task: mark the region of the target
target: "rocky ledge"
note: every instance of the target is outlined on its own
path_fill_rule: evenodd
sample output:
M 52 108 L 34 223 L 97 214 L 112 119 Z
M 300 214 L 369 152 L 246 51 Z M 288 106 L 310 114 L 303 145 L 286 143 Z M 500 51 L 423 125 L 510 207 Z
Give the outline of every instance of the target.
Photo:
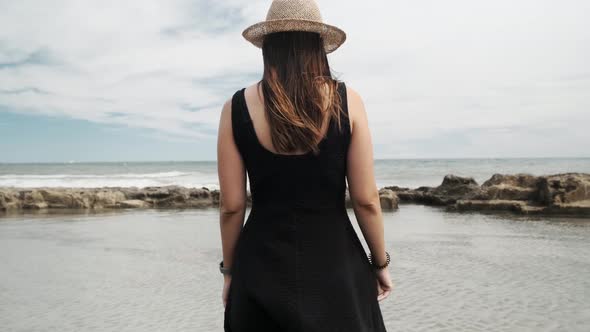
M 90 209 L 94 210 L 124 208 L 201 208 L 213 206 L 218 203 L 219 191 L 211 191 L 206 188 L 188 188 L 177 186 L 163 186 L 161 187 L 146 187 L 142 188 L 132 187 L 73 188 L 53 188 L 49 187 L 35 188 L 0 188 L 0 211 L 23 210 L 59 209 Z
M 443 206 L 452 211 L 508 211 L 525 214 L 564 215 L 590 216 L 590 174 L 580 173 L 566 173 L 546 176 L 535 176 L 527 174 L 508 175 L 496 174 L 479 186 L 473 178 L 450 175 L 445 176 L 442 184 L 436 187 L 422 187 L 414 189 L 392 186 L 381 188 L 379 192 L 381 207 L 385 210 L 397 210 L 399 202 Z M 219 206 L 219 191 L 206 188 L 187 188 L 179 186 L 163 186 L 157 187 L 50 188 L 0 188 L 0 212 L 26 210 L 67 209 L 89 209 L 94 210 L 132 208 L 202 208 Z M 346 203 L 348 208 L 352 206 L 347 191 Z M 252 200 L 248 194 L 248 205 Z
M 55 209 L 89 209 L 93 210 L 131 208 L 203 208 L 219 206 L 219 190 L 210 190 L 204 187 L 200 188 L 188 188 L 180 186 L 162 186 L 160 187 L 146 187 L 142 188 L 132 187 L 73 188 L 53 188 L 49 187 L 37 188 L 0 188 L 0 211 L 36 210 Z M 380 193 L 381 206 L 385 209 L 389 210 L 398 208 L 398 198 L 394 192 L 390 190 L 382 189 Z M 350 200 L 347 195 L 346 200 L 347 207 L 351 206 Z M 251 198 L 248 192 L 247 203 L 251 206 Z
M 451 211 L 509 211 L 521 214 L 590 216 L 590 174 L 582 173 L 563 173 L 554 175 L 536 176 L 528 174 L 518 174 L 512 175 L 496 174 L 480 185 L 472 178 L 447 175 L 439 187 L 421 187 L 416 189 L 402 188 L 394 186 L 381 189 L 390 190 L 398 196 L 401 202 L 409 202 L 429 205 L 444 206 Z

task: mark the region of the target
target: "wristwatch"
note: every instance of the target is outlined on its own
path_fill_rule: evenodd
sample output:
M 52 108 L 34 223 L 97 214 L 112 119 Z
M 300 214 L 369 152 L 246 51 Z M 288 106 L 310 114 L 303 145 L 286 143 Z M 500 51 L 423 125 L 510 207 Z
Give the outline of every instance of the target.
M 221 273 L 225 275 L 231 275 L 231 268 L 224 267 L 223 264 L 223 259 L 219 264 L 219 268 Z

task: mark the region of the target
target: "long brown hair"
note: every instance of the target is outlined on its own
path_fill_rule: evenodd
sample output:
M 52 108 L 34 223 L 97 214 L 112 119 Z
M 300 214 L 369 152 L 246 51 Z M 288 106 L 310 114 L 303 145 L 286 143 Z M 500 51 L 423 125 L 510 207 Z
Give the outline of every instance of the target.
M 265 37 L 262 48 L 264 64 L 264 71 L 261 85 L 264 101 L 265 115 L 269 125 L 273 148 L 280 153 L 290 152 L 298 150 L 311 151 L 316 155 L 319 151 L 318 143 L 323 140 L 323 120 L 331 121 L 336 118 L 341 131 L 340 114 L 345 114 L 342 110 L 341 101 L 338 92 L 338 81 L 333 78 L 331 72 L 321 36 L 312 32 L 293 31 L 273 33 Z M 325 112 L 332 113 L 326 117 Z

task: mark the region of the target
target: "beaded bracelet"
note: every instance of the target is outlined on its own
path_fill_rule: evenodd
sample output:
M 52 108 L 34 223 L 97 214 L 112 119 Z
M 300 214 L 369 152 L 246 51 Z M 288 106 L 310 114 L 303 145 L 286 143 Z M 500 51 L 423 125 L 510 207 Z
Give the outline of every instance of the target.
M 372 254 L 369 254 L 368 257 L 369 258 L 369 262 L 373 265 L 374 269 L 379 270 L 383 269 L 389 265 L 390 261 L 390 255 L 386 250 L 386 261 L 383 265 L 379 266 L 380 265 L 375 265 L 372 260 Z

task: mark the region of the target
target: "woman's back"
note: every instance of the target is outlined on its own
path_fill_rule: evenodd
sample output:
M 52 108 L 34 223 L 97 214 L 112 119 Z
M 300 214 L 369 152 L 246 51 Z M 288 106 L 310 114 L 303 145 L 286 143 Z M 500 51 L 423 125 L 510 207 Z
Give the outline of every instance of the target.
M 298 155 L 306 153 L 310 151 L 303 151 L 299 150 L 288 153 L 279 153 L 272 145 L 271 130 L 265 112 L 264 98 L 259 83 L 248 86 L 244 91 L 244 95 L 248 112 L 254 126 L 258 140 L 265 149 L 277 154 Z M 321 131 L 323 136 L 327 136 L 330 123 L 331 114 L 326 111 L 323 117 Z M 323 99 L 325 100 L 329 97 L 327 93 L 323 93 Z
M 246 88 L 235 93 L 232 99 L 232 124 L 234 136 L 247 170 L 250 183 L 253 210 L 259 206 L 269 207 L 286 206 L 297 203 L 305 207 L 333 206 L 343 208 L 346 185 L 345 181 L 346 171 L 346 156 L 351 136 L 349 122 L 347 118 L 348 107 L 343 107 L 343 116 L 339 119 L 342 126 L 340 131 L 336 125 L 336 119 L 326 118 L 326 124 L 325 135 L 318 144 L 320 151 L 317 155 L 311 151 L 294 154 L 283 154 L 272 151 L 271 147 L 265 146 L 271 140 L 263 141 L 265 137 L 258 132 L 267 125 L 264 114 L 256 118 L 253 113 L 264 111 L 263 105 L 254 93 L 249 96 Z M 338 83 L 338 95 L 342 102 L 346 104 L 346 87 L 344 83 Z

